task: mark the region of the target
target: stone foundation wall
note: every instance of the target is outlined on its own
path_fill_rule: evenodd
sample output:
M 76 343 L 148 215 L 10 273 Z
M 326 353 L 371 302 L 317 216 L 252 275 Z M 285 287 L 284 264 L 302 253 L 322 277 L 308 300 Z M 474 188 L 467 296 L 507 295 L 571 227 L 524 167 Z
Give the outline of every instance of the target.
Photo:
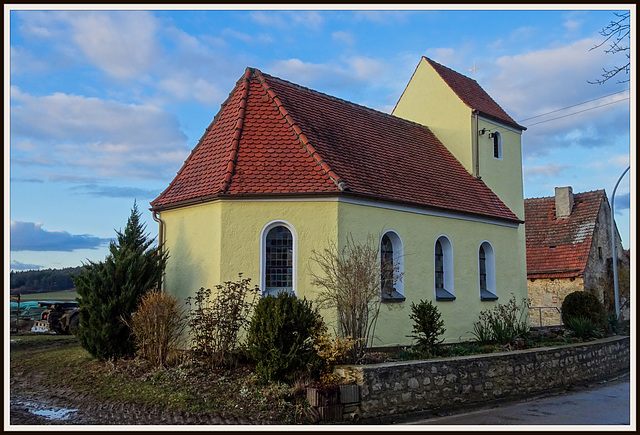
M 354 382 L 360 386 L 360 402 L 351 406 L 348 412 L 363 419 L 367 419 L 475 405 L 497 400 L 534 395 L 546 391 L 600 379 L 606 379 L 630 369 L 630 337 L 614 337 L 581 344 L 480 355 L 419 361 L 388 363 L 358 366 L 354 365 L 336 367 L 334 371 L 350 382 Z

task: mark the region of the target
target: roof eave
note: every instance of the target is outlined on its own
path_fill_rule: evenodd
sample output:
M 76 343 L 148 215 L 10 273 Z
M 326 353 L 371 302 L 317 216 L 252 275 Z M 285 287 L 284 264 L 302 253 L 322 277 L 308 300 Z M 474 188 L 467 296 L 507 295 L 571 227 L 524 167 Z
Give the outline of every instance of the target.
M 427 205 L 409 201 L 391 199 L 349 191 L 323 191 L 319 192 L 268 193 L 251 193 L 219 194 L 209 195 L 150 207 L 151 212 L 158 212 L 176 209 L 213 202 L 220 200 L 238 200 L 274 198 L 300 199 L 326 197 L 345 197 L 360 198 L 366 200 L 395 205 L 400 205 L 438 212 L 445 212 L 465 216 L 517 225 L 524 224 L 522 220 L 494 216 L 477 213 L 467 212 L 454 209 Z
M 527 128 L 509 120 L 499 117 L 490 114 L 477 109 L 473 109 L 471 110 L 481 116 L 490 120 L 521 131 L 526 131 Z

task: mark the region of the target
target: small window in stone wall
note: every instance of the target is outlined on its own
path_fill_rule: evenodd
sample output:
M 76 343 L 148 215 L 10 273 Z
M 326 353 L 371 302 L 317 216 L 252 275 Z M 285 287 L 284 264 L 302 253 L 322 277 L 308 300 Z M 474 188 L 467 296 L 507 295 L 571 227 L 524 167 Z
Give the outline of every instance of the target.
M 601 261 L 603 259 L 602 252 L 602 247 L 598 247 L 598 257 Z

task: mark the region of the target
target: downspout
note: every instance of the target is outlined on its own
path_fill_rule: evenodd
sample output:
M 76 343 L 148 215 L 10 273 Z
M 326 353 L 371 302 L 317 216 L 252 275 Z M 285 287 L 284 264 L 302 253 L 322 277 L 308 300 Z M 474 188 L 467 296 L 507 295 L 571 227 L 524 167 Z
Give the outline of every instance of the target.
M 473 124 L 474 132 L 472 135 L 472 142 L 473 164 L 473 174 L 472 174 L 475 178 L 480 179 L 479 170 L 479 128 L 478 111 L 474 108 L 472 112 L 473 116 Z
M 158 217 L 157 211 L 154 210 L 152 216 L 154 220 L 159 224 L 158 233 L 158 255 L 162 255 L 164 248 L 164 221 Z M 162 290 L 162 283 L 164 279 L 160 278 L 160 282 L 158 284 L 158 288 Z

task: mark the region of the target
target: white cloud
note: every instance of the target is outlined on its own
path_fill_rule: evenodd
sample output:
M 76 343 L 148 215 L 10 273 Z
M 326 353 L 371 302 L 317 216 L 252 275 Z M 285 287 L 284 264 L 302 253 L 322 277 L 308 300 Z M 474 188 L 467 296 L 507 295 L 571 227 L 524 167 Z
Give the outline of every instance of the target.
M 151 70 L 161 50 L 156 39 L 160 26 L 152 12 L 135 11 L 64 10 L 62 11 L 20 11 L 17 15 L 21 23 L 19 28 L 21 36 L 29 41 L 32 52 L 21 51 L 21 47 L 14 50 L 18 56 L 12 59 L 12 67 L 16 72 L 27 73 L 29 67 L 34 66 L 38 72 L 45 66 L 50 70 L 59 69 L 72 63 L 82 63 L 86 61 L 100 69 L 110 76 L 119 79 L 133 79 Z
M 255 42 L 253 37 L 249 34 L 245 32 L 241 32 L 228 28 L 222 30 L 221 35 L 226 38 L 233 38 L 248 44 L 252 44 Z
M 331 34 L 331 36 L 332 40 L 341 44 L 344 44 L 351 47 L 355 43 L 353 35 L 351 32 L 340 31 L 336 31 Z
M 250 13 L 250 19 L 256 23 L 274 29 L 287 29 L 293 25 L 297 28 L 301 27 L 313 30 L 319 30 L 324 23 L 323 15 L 317 11 L 255 11 Z
M 529 178 L 542 176 L 545 177 L 556 177 L 559 175 L 569 167 L 568 165 L 563 165 L 553 162 L 541 166 L 537 166 L 523 167 L 524 175 L 525 179 Z
M 89 60 L 109 74 L 117 78 L 124 79 L 134 78 L 150 69 L 159 51 L 156 40 L 158 24 L 152 13 L 142 11 L 112 12 L 96 11 L 94 12 L 70 12 L 66 14 L 67 19 L 73 30 L 72 40 L 78 45 Z
M 496 101 L 517 121 L 529 129 L 523 135 L 524 156 L 543 155 L 552 150 L 577 145 L 588 148 L 603 147 L 622 141 L 629 135 L 629 104 L 622 103 L 606 105 L 625 96 L 619 94 L 604 98 L 598 98 L 622 89 L 611 84 L 601 87 L 587 83 L 597 78 L 609 60 L 603 53 L 590 50 L 598 40 L 594 37 L 579 40 L 567 45 L 550 47 L 513 56 L 505 56 L 498 58 L 494 66 L 489 66 L 490 71 L 485 71 L 483 86 Z M 576 105 L 597 98 L 597 100 L 583 105 Z M 597 105 L 603 108 L 594 109 Z M 543 114 L 547 115 L 532 119 Z
M 43 72 L 49 70 L 49 64 L 28 51 L 21 47 L 12 47 L 10 49 L 10 62 L 11 74 L 21 74 L 28 73 L 32 74 L 38 72 Z
M 354 12 L 354 19 L 361 21 L 366 21 L 379 24 L 396 24 L 406 22 L 411 16 L 412 12 L 408 11 L 380 10 L 362 10 Z
M 128 178 L 162 178 L 175 172 L 182 162 L 187 151 L 185 135 L 181 132 L 175 116 L 152 106 L 134 105 L 58 93 L 40 98 L 22 93 L 13 87 L 12 96 L 15 103 L 11 108 L 12 139 L 18 143 L 29 143 L 28 149 L 16 148 L 12 154 L 12 162 L 23 165 L 46 165 L 54 168 L 53 173 L 61 177 L 68 175 L 118 176 Z

